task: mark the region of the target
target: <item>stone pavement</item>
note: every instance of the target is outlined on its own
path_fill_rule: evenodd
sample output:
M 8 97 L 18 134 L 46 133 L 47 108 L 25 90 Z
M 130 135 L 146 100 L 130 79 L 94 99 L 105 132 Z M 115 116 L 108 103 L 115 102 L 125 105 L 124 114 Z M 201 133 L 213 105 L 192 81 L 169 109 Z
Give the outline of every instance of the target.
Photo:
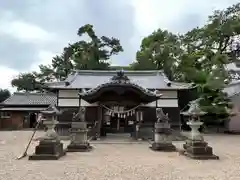
M 240 179 L 240 158 L 239 154 L 240 150 L 240 136 L 236 135 L 222 135 L 206 136 L 205 138 L 214 149 L 215 153 L 220 157 L 220 161 L 204 161 L 192 160 L 180 155 L 176 152 L 155 152 L 150 150 L 147 142 L 135 144 L 93 144 L 94 148 L 92 152 L 84 152 L 70 153 L 58 161 L 28 161 L 27 158 L 20 160 L 14 160 L 23 152 L 32 132 L 20 131 L 0 131 L 0 180 L 62 180 L 122 180 L 177 180 L 211 180 L 215 179 L 220 180 L 236 180 Z M 33 153 L 35 145 L 39 143 L 34 141 L 28 153 L 29 154 Z M 182 147 L 183 142 L 173 142 L 178 147 Z M 69 141 L 64 141 L 64 147 L 68 145 Z M 37 135 L 40 136 L 42 132 L 37 132 Z

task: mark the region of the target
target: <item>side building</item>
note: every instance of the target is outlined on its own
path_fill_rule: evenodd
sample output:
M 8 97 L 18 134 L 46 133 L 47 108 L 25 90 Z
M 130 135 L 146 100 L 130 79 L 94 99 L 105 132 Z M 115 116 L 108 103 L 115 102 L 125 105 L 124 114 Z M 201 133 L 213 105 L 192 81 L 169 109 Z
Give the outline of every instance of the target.
M 224 90 L 224 92 L 226 92 L 231 100 L 233 104 L 233 111 L 234 115 L 230 118 L 230 121 L 226 124 L 227 126 L 227 131 L 234 133 L 240 133 L 240 67 L 235 63 L 230 63 L 226 67 L 233 78 L 232 82 L 229 84 L 227 86 Z
M 37 118 L 38 113 L 42 110 L 46 109 L 50 104 L 56 104 L 57 100 L 57 98 L 55 94 L 51 93 L 22 93 L 16 92 L 2 103 L 1 102 L 0 115 L 0 129 L 17 129 L 28 128 L 32 128 L 35 126 Z

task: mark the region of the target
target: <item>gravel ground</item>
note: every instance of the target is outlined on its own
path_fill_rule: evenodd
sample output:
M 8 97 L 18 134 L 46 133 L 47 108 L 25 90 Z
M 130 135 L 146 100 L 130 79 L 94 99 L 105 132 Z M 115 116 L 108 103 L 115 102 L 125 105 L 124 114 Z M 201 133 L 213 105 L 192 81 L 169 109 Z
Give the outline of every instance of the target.
M 69 153 L 64 157 L 57 161 L 28 161 L 27 158 L 20 160 L 15 160 L 23 151 L 31 135 L 31 131 L 0 131 L 0 180 L 76 180 L 161 180 L 240 180 L 240 136 L 235 135 L 215 135 L 206 137 L 209 143 L 214 149 L 215 154 L 220 155 L 220 160 L 198 161 L 189 159 L 176 153 L 172 153 L 154 152 L 149 149 L 147 143 L 135 144 L 93 144 L 95 149 L 91 152 L 85 153 Z M 29 154 L 33 153 L 34 148 L 39 142 L 33 142 L 29 151 Z M 176 147 L 182 147 L 182 142 L 177 142 Z M 66 147 L 68 142 L 64 142 Z M 41 132 L 36 133 L 39 136 Z

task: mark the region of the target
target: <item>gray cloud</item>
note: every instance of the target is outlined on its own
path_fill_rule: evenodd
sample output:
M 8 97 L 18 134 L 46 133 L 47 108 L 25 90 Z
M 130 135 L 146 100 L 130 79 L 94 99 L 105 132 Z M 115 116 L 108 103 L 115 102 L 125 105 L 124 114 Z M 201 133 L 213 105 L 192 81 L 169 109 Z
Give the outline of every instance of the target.
M 49 32 L 53 32 L 57 35 L 57 39 L 49 43 L 40 46 L 30 43 L 23 43 L 12 39 L 9 35 L 0 41 L 0 50 L 1 54 L 0 63 L 19 70 L 28 69 L 28 65 L 34 63 L 39 60 L 36 55 L 38 51 L 42 49 L 54 52 L 61 52 L 62 48 L 69 42 L 75 41 L 79 39 L 76 34 L 78 28 L 87 23 L 93 24 L 97 34 L 102 35 L 113 36 L 120 39 L 125 51 L 116 58 L 114 63 L 125 64 L 131 61 L 130 57 L 134 56 L 135 53 L 130 45 L 129 41 L 134 32 L 134 14 L 133 16 L 134 10 L 131 6 L 126 4 L 127 0 L 119 1 L 109 1 L 105 0 L 101 1 L 77 0 L 66 1 L 64 0 L 54 0 L 48 1 L 34 0 L 25 0 L 20 2 L 16 0 L 14 1 L 3 1 L 0 9 L 11 12 L 21 20 L 30 24 L 32 23 L 40 27 Z M 8 50 L 11 46 L 11 51 Z
M 15 42 L 17 41 L 13 38 L 4 36 L 0 36 L 1 39 L 0 44 L 0 53 L 1 55 L 0 60 L 1 65 L 5 65 L 5 66 L 20 70 L 31 68 L 29 62 L 32 62 L 32 60 L 37 57 L 35 57 L 38 51 L 35 47 L 28 44 L 29 43 Z
M 134 25 L 134 8 L 129 4 L 129 0 L 121 0 L 115 1 L 111 0 L 97 0 L 93 1 L 87 0 L 50 0 L 46 1 L 40 0 L 14 0 L 10 1 L 2 1 L 0 8 L 0 21 L 7 12 L 14 18 L 27 23 L 36 25 L 50 33 L 53 33 L 57 36 L 53 40 L 45 43 L 35 43 L 19 41 L 8 35 L 1 36 L 0 47 L 0 64 L 22 71 L 28 70 L 30 68 L 30 64 L 34 64 L 39 61 L 38 52 L 42 51 L 49 51 L 55 53 L 61 52 L 63 47 L 67 45 L 69 42 L 73 42 L 79 39 L 76 34 L 78 28 L 86 23 L 93 24 L 97 34 L 100 35 L 112 36 L 120 39 L 123 47 L 125 51 L 117 56 L 112 58 L 114 63 L 125 65 L 131 63 L 135 56 L 135 52 L 139 45 L 137 41 L 132 44 L 131 39 L 139 36 L 134 36 L 136 28 Z M 168 23 L 170 31 L 182 33 L 187 31 L 194 27 L 201 25 L 208 11 L 203 11 L 206 6 L 199 6 L 202 7 L 198 10 L 199 5 L 201 5 L 200 1 L 197 5 L 190 3 L 188 8 L 172 21 Z M 192 9 L 192 5 L 197 10 Z M 231 0 L 232 3 L 237 0 Z M 168 17 L 166 17 L 167 22 Z
M 188 13 L 184 15 L 178 19 L 171 29 L 173 29 L 172 31 L 176 33 L 186 33 L 186 32 L 191 30 L 196 27 L 202 25 L 203 18 L 201 14 L 195 13 Z

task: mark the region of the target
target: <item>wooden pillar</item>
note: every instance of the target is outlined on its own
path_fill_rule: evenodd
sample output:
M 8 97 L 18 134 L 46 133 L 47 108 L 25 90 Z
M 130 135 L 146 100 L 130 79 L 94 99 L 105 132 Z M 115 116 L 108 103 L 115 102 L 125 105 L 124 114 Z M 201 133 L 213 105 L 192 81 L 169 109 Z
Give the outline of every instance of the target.
M 97 138 L 100 138 L 101 134 L 100 135 L 101 131 L 103 116 L 102 110 L 103 112 L 103 110 L 101 106 L 96 107 L 98 108 L 98 115 L 97 120 L 98 118 L 97 123 L 98 121 L 97 126 Z
M 120 118 L 117 118 L 117 131 L 119 131 L 120 127 Z
M 135 129 L 135 137 L 138 141 L 140 133 L 140 128 L 139 117 L 139 113 L 137 110 L 135 113 L 135 122 L 136 120 Z

